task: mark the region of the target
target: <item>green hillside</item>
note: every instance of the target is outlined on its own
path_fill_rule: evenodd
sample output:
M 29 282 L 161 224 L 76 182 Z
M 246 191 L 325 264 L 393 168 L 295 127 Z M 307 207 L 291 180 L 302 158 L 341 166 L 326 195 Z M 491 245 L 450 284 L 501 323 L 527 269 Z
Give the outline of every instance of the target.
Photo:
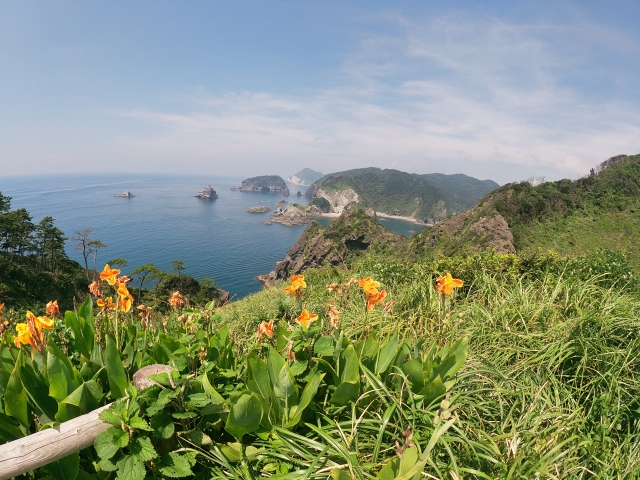
M 434 227 L 426 229 L 416 237 L 414 245 L 418 250 L 433 254 L 497 248 L 508 233 L 512 235 L 512 246 L 515 251 L 524 253 L 534 251 L 539 248 L 554 250 L 562 254 L 590 253 L 602 248 L 607 248 L 626 252 L 632 265 L 636 268 L 640 268 L 640 244 L 636 241 L 640 234 L 640 155 L 620 155 L 609 159 L 591 171 L 589 175 L 573 181 L 566 179 L 533 186 L 528 182 L 512 183 L 495 190 L 485 197 L 469 212 L 449 218 Z M 484 229 L 480 226 L 491 222 L 498 223 L 501 218 L 507 223 L 509 232 Z
M 420 175 L 407 173 L 396 170 L 370 167 L 328 174 L 309 188 L 309 196 L 314 196 L 320 188 L 329 194 L 352 188 L 359 196 L 359 206 L 385 213 L 396 212 L 400 215 L 413 217 L 428 222 L 437 221 L 451 214 L 461 212 L 471 207 L 484 195 L 499 185 L 491 180 L 482 181 L 460 174 L 453 175 L 435 174 Z

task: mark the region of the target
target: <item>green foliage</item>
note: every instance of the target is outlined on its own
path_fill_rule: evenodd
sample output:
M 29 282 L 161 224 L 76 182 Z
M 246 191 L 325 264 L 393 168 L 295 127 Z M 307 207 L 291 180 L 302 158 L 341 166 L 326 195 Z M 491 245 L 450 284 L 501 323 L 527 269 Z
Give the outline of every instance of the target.
M 478 180 L 461 174 L 455 175 L 432 174 L 426 175 L 410 174 L 391 169 L 363 168 L 334 173 L 325 176 L 313 185 L 330 193 L 352 189 L 359 195 L 359 206 L 386 213 L 396 210 L 399 214 L 429 221 L 439 220 L 450 214 L 466 210 L 472 206 L 484 195 L 499 185 L 494 182 Z
M 318 198 L 315 198 L 307 205 L 312 206 L 317 206 L 323 213 L 327 213 L 331 212 L 331 206 L 330 202 L 326 199 L 322 197 Z

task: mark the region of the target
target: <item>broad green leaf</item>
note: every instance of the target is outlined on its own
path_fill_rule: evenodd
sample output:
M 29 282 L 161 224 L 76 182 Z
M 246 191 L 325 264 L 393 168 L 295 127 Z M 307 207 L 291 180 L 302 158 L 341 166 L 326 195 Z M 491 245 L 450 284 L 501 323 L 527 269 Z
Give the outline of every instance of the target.
M 247 371 L 246 376 L 247 388 L 261 397 L 269 403 L 271 402 L 272 392 L 271 384 L 267 364 L 254 353 L 252 353 L 247 358 Z
M 158 399 L 148 407 L 146 412 L 148 416 L 152 416 L 163 409 L 172 399 L 178 396 L 179 392 L 174 390 L 168 389 L 163 389 L 158 395 Z
M 412 446 L 404 451 L 400 461 L 399 470 L 399 475 L 406 475 L 412 469 L 419 459 L 419 454 L 416 446 Z
M 151 441 L 148 437 L 142 437 L 138 436 L 131 442 L 130 451 L 132 456 L 143 462 L 151 460 L 157 457 L 156 451 Z
M 330 478 L 334 480 L 353 480 L 354 476 L 353 478 L 346 470 L 335 468 L 331 470 L 330 474 Z
M 75 480 L 77 476 L 79 468 L 79 453 L 75 452 L 63 458 L 50 463 L 42 468 L 56 480 Z
M 344 351 L 342 355 L 342 361 L 340 377 L 341 382 L 359 383 L 360 378 L 358 357 L 354 347 L 350 344 Z
M 59 403 L 58 412 L 55 417 L 56 421 L 63 422 L 94 410 L 100 405 L 100 401 L 102 397 L 102 393 L 101 389 L 95 381 L 92 380 L 84 383 L 63 400 Z
M 380 471 L 376 477 L 376 480 L 395 480 L 396 478 L 399 467 L 400 459 L 396 457 L 387 463 L 385 465 Z
M 175 431 L 175 426 L 168 411 L 163 411 L 159 414 L 152 418 L 151 422 L 151 426 L 154 430 L 157 437 L 163 439 L 167 439 L 172 437 Z
M 118 480 L 140 480 L 144 478 L 146 470 L 143 461 L 133 455 L 127 455 L 117 462 L 118 472 Z
M 49 396 L 49 389 L 43 377 L 37 374 L 31 365 L 26 364 L 19 369 L 19 374 L 23 385 L 32 403 L 51 420 L 54 420 L 58 407 L 57 402 Z
M 316 372 L 308 382 L 301 395 L 298 405 L 294 406 L 288 423 L 286 424 L 286 428 L 290 428 L 296 425 L 301 419 L 304 410 L 313 399 L 319 387 L 321 381 L 325 374 L 317 374 Z
M 106 363 L 109 385 L 111 393 L 113 399 L 121 398 L 125 396 L 125 392 L 128 382 L 126 374 L 119 354 L 116 347 L 115 340 L 110 336 L 106 336 Z
M 211 403 L 209 396 L 204 393 L 195 393 L 188 396 L 188 401 L 187 403 L 189 407 L 200 408 L 205 406 Z
M 225 445 L 219 445 L 220 450 L 223 454 L 227 460 L 234 463 L 239 462 L 244 459 L 243 452 L 243 445 L 240 443 L 234 442 L 236 443 L 229 443 Z
M 23 426 L 28 427 L 29 425 L 29 420 L 27 406 L 27 394 L 20 379 L 19 368 L 20 370 L 20 358 L 22 355 L 22 351 L 21 351 L 13 371 L 8 382 L 4 398 L 5 409 L 5 413 L 19 421 Z
M 338 406 L 342 406 L 346 405 L 349 401 L 357 397 L 359 393 L 360 389 L 360 382 L 343 382 L 338 385 L 329 402 Z
M 190 440 L 195 444 L 199 446 L 211 445 L 213 443 L 210 437 L 206 434 L 199 430 L 193 430 L 189 435 Z
M 171 478 L 176 478 L 192 476 L 193 474 L 189 460 L 186 455 L 181 455 L 175 452 L 171 452 L 161 458 L 157 465 L 160 473 Z
M 65 312 L 64 323 L 72 330 L 74 337 L 74 345 L 75 349 L 87 358 L 90 358 L 93 350 L 94 340 L 94 328 L 92 308 L 92 299 L 88 295 L 79 309 L 78 314 L 71 311 Z
M 439 375 L 433 380 L 426 384 L 425 388 L 420 391 L 420 395 L 424 395 L 424 401 L 425 405 L 428 405 L 442 396 L 446 394 L 446 389 Z
M 119 428 L 115 427 L 109 427 L 108 429 L 98 435 L 94 442 L 94 446 L 98 455 L 102 459 L 110 459 L 117 453 L 120 448 L 127 446 L 129 438 L 125 432 Z
M 395 332 L 391 337 L 380 349 L 377 362 L 376 363 L 375 373 L 380 374 L 385 372 L 395 357 L 397 353 L 398 347 L 398 336 Z
M 449 380 L 456 374 L 463 365 L 466 360 L 468 348 L 468 338 L 464 337 L 456 342 L 449 350 L 449 356 L 442 361 L 439 365 L 435 367 L 432 373 L 432 377 L 439 376 L 444 380 Z
M 291 333 L 285 328 L 277 324 L 276 331 L 276 347 L 278 351 L 283 351 L 287 344 L 291 335 Z
M 332 338 L 327 336 L 322 336 L 315 342 L 313 352 L 314 350 L 314 354 L 320 357 L 332 356 L 334 352 L 334 343 Z
M 47 348 L 47 378 L 49 385 L 49 395 L 59 402 L 63 400 L 75 389 L 74 384 L 72 379 L 73 375 L 70 364 L 69 365 L 58 356 L 54 348 L 49 345 Z
M 306 360 L 302 361 L 301 360 L 297 360 L 290 364 L 290 369 L 291 373 L 294 377 L 298 377 L 300 375 L 305 372 L 308 366 L 308 362 Z
M 285 363 L 280 371 L 275 384 L 273 386 L 273 391 L 275 399 L 281 407 L 283 412 L 286 409 L 298 403 L 298 388 L 288 365 Z
M 104 410 L 99 413 L 99 419 L 105 422 L 115 426 L 121 426 L 122 418 L 114 412 L 113 408 L 109 408 Z
M 133 416 L 135 417 L 130 418 L 128 424 L 129 422 L 129 426 L 135 429 L 149 431 L 153 431 L 153 430 L 144 419 L 143 419 L 138 416 Z
M 254 393 L 247 391 L 238 397 L 236 401 L 231 405 L 230 412 L 227 418 L 225 429 L 241 442 L 244 434 L 253 432 L 259 427 L 264 412 L 262 404 L 258 396 Z
M 20 438 L 24 436 L 24 434 L 20 428 L 18 422 L 14 419 L 0 412 L 0 442 L 4 443 L 16 439 Z
M 423 364 L 419 358 L 413 358 L 402 366 L 402 371 L 408 378 L 411 383 L 412 392 L 416 393 L 421 390 L 424 386 Z
M 224 399 L 215 389 L 211 384 L 209 380 L 206 371 L 202 376 L 202 384 L 204 392 L 211 400 L 211 403 L 215 404 L 215 405 L 224 403 Z

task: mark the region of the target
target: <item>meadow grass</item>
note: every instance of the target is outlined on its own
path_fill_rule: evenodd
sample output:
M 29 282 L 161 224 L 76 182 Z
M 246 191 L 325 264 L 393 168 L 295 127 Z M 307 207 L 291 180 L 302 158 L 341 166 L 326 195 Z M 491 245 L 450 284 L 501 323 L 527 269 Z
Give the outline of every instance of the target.
M 602 276 L 576 278 L 569 275 L 539 271 L 529 274 L 477 270 L 460 291 L 444 302 L 434 287 L 433 272 L 422 266 L 396 268 L 363 261 L 349 270 L 326 268 L 305 272 L 308 287 L 302 300 L 309 311 L 323 315 L 330 300 L 342 311 L 341 322 L 346 332 L 354 339 L 367 330 L 383 340 L 396 331 L 403 337 L 441 345 L 466 336 L 469 340 L 468 359 L 452 390 L 451 403 L 455 408 L 455 421 L 434 447 L 424 474 L 439 478 L 634 478 L 640 475 L 640 436 L 638 432 L 640 397 L 638 342 L 640 298 L 637 292 L 612 279 L 605 283 Z M 427 411 L 413 411 L 410 403 L 398 405 L 398 399 L 379 390 L 379 397 L 386 400 L 371 406 L 360 423 L 337 424 L 327 420 L 314 435 L 325 440 L 313 446 L 310 439 L 288 442 L 285 433 L 278 453 L 308 467 L 310 461 L 315 466 L 299 478 L 325 478 L 330 467 L 343 466 L 356 478 L 373 478 L 370 467 L 378 462 L 381 450 L 387 454 L 409 424 L 417 438 L 427 438 L 436 432 L 434 420 L 438 405 Z M 299 313 L 301 305 L 279 285 L 217 310 L 239 346 L 251 342 L 259 322 L 268 318 L 290 323 Z M 379 307 L 366 314 L 363 293 L 354 284 L 340 295 L 328 292 L 325 285 L 370 276 L 382 281 L 394 306 L 386 313 Z M 371 390 L 378 388 L 372 378 Z

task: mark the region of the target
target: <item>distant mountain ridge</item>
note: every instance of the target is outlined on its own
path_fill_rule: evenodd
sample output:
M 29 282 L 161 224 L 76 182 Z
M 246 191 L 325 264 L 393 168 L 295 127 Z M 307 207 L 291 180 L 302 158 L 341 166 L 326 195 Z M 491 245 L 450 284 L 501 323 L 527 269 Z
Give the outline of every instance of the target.
M 471 207 L 486 194 L 500 185 L 491 180 L 480 180 L 462 174 L 448 175 L 436 173 L 432 174 L 412 174 L 392 169 L 382 169 L 371 167 L 328 174 L 308 188 L 305 195 L 310 198 L 324 197 L 335 206 L 342 207 L 345 202 L 354 202 L 364 208 L 368 208 L 378 212 L 410 217 L 430 223 L 441 220 L 449 215 L 464 211 Z
M 309 168 L 304 168 L 304 169 L 289 177 L 288 176 L 287 182 L 290 184 L 302 186 L 308 186 L 317 181 L 321 179 L 324 175 L 323 173 L 315 171 Z

